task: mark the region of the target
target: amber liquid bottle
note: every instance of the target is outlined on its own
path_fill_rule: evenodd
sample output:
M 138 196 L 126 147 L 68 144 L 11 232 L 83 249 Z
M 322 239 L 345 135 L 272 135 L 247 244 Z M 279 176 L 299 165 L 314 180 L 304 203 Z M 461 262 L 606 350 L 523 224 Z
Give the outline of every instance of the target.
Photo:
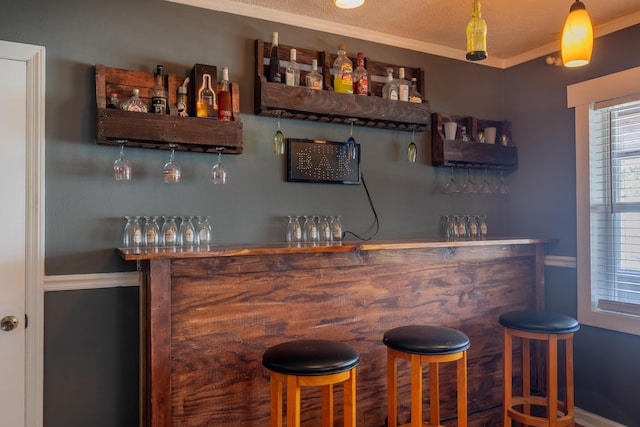
M 466 29 L 467 43 L 467 51 L 466 58 L 467 60 L 476 61 L 487 59 L 487 46 L 486 44 L 487 28 L 486 22 L 482 19 L 481 14 L 480 4 L 478 0 L 474 0 L 472 4 L 472 17 L 468 24 Z
M 228 73 L 228 68 L 223 66 L 222 73 L 221 89 L 218 94 L 218 119 L 224 121 L 233 121 L 232 100 L 230 89 Z

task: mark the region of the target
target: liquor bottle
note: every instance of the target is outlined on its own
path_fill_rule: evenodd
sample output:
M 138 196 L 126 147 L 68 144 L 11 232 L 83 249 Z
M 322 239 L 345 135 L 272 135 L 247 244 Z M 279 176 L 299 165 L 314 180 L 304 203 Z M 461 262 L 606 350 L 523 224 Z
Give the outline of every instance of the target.
M 402 66 L 399 69 L 399 77 L 397 81 L 398 87 L 398 99 L 401 101 L 409 102 L 409 82 L 405 78 L 405 70 Z
M 225 121 L 233 121 L 232 100 L 230 89 L 228 71 L 228 67 L 223 67 L 222 74 L 221 89 L 218 94 L 218 119 Z
M 144 113 L 148 112 L 148 105 L 143 101 L 139 97 L 139 89 L 135 88 L 132 92 L 132 96 L 127 100 L 121 104 L 122 110 L 133 112 L 144 112 Z
M 382 93 L 382 97 L 385 99 L 394 100 L 398 100 L 398 87 L 393 77 L 393 69 L 388 67 L 387 72 L 387 83 L 383 86 Z
M 467 50 L 466 59 L 468 60 L 475 61 L 482 60 L 487 58 L 486 38 L 487 32 L 487 27 L 486 23 L 481 16 L 480 4 L 478 0 L 474 0 L 472 4 L 472 17 L 466 28 L 467 44 Z
M 203 76 L 202 84 L 197 95 L 197 111 L 196 113 L 197 117 L 216 117 L 215 112 L 217 105 L 216 95 L 211 85 L 211 75 L 206 72 Z
M 119 100 L 118 95 L 117 93 L 113 93 L 110 95 L 110 99 L 108 105 L 107 103 L 107 108 L 112 109 L 120 109 L 120 104 Z
M 353 94 L 353 80 L 352 82 L 353 65 L 352 61 L 347 57 L 345 45 L 339 45 L 338 52 L 338 56 L 333 64 L 334 76 L 334 92 Z
M 286 69 L 286 85 L 291 86 L 300 86 L 300 68 L 296 61 L 296 57 L 297 51 L 293 47 L 290 51 L 290 60 Z
M 369 90 L 368 85 L 368 73 L 364 66 L 364 56 L 363 52 L 358 52 L 357 61 L 357 66 L 353 73 L 353 93 L 360 95 L 368 95 Z
M 323 81 L 322 76 L 317 70 L 317 59 L 312 59 L 312 71 L 306 75 L 306 86 L 311 89 L 318 90 L 322 90 L 323 85 Z
M 163 66 L 158 64 L 156 71 L 155 79 L 155 83 L 152 94 L 152 111 L 157 114 L 167 114 L 168 110 L 167 105 L 167 91 L 164 85 Z
M 281 83 L 282 81 L 280 70 L 279 60 L 278 37 L 278 33 L 273 31 L 272 41 L 272 45 L 270 54 L 269 77 L 269 82 L 274 82 Z
M 183 117 L 188 117 L 188 111 L 187 102 L 188 104 L 187 86 L 179 86 L 177 89 L 177 110 L 178 116 Z
M 418 90 L 417 87 L 417 78 L 413 77 L 412 79 L 411 77 L 411 85 L 409 91 L 409 102 L 416 103 L 422 103 L 422 96 Z

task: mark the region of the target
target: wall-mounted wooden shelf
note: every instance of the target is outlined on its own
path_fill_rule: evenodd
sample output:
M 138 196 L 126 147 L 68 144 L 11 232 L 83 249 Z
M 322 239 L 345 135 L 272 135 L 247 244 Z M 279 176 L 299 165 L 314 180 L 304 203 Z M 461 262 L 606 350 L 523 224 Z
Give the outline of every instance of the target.
M 327 88 L 331 84 L 330 72 L 335 56 L 324 52 L 297 48 L 297 63 L 309 65 L 312 59 L 317 59 L 319 70 L 323 75 L 325 90 L 313 90 L 303 86 L 293 87 L 267 81 L 268 67 L 264 60 L 269 57 L 271 44 L 257 39 L 255 43 L 256 57 L 255 103 L 254 110 L 256 115 L 300 119 L 331 123 L 351 124 L 370 127 L 408 131 L 426 131 L 430 126 L 430 111 L 428 101 L 420 104 L 382 99 L 380 91 L 383 85 L 376 83 L 371 84 L 372 95 L 366 96 L 337 93 Z M 424 72 L 418 68 L 405 67 L 407 81 L 412 77 L 417 77 L 419 90 L 423 93 L 424 81 Z M 397 71 L 398 66 L 367 60 L 366 67 L 372 77 L 389 65 Z M 288 62 L 290 49 L 296 47 L 279 44 L 279 53 L 281 61 Z M 306 71 L 301 72 L 301 82 L 305 79 Z
M 125 70 L 96 65 L 97 140 L 98 145 L 124 145 L 143 148 L 170 149 L 170 145 L 178 145 L 174 148 L 179 151 L 216 152 L 216 147 L 225 147 L 224 154 L 241 154 L 243 149 L 242 136 L 242 121 L 219 121 L 214 119 L 132 112 L 106 108 L 106 101 L 112 93 L 117 93 L 122 103 L 129 98 L 134 88 L 140 89 L 140 98 L 149 104 L 154 83 L 154 74 L 149 72 Z M 175 111 L 177 88 L 185 78 L 179 79 L 174 75 L 167 75 L 167 83 L 170 109 Z
M 471 117 L 444 115 L 437 113 L 432 114 L 432 165 L 437 166 L 443 166 L 473 168 L 482 168 L 512 170 L 518 167 L 517 148 L 512 145 L 510 121 L 503 121 L 481 120 Z M 497 140 L 495 144 L 482 143 L 478 141 L 478 133 L 490 126 L 497 127 Z M 451 121 L 456 121 L 458 125 L 457 140 L 445 140 L 442 124 Z M 469 141 L 460 140 L 461 135 L 460 128 L 466 127 Z M 506 138 L 507 145 L 503 145 L 501 141 L 503 134 Z

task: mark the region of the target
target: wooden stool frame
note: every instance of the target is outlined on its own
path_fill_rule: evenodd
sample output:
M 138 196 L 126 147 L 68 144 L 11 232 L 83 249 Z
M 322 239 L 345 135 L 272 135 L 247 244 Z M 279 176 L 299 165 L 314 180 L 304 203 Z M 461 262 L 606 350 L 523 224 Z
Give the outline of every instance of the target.
M 300 412 L 301 386 L 322 386 L 322 427 L 334 427 L 333 405 L 334 407 L 333 388 L 335 384 L 343 383 L 344 391 L 344 427 L 356 427 L 356 367 L 349 370 L 333 374 L 323 375 L 303 376 L 283 374 L 270 371 L 270 427 L 283 427 L 283 385 L 286 384 L 287 396 L 287 419 L 286 427 L 300 427 Z
M 457 361 L 457 387 L 458 427 L 467 427 L 467 350 L 451 354 L 425 355 L 407 353 L 387 347 L 388 391 L 388 427 L 409 427 L 440 426 L 439 363 L 443 363 Z M 403 359 L 409 361 L 411 365 L 411 422 L 397 426 L 397 359 Z M 429 363 L 430 423 L 425 425 L 423 419 L 422 399 L 423 395 L 422 363 Z
M 503 421 L 505 426 L 511 426 L 512 420 L 526 425 L 538 427 L 551 427 L 574 426 L 573 342 L 573 333 L 559 334 L 536 333 L 503 327 L 503 339 L 504 345 L 503 354 L 504 390 Z M 531 340 L 546 342 L 546 396 L 531 396 L 531 367 L 530 344 Z M 523 390 L 521 396 L 513 396 L 513 345 L 512 338 L 517 337 L 522 338 L 522 386 Z M 564 342 L 565 346 L 564 366 L 565 370 L 565 402 L 558 400 L 558 342 Z M 531 415 L 531 404 L 547 408 L 547 418 Z M 513 408 L 522 404 L 522 411 Z M 558 411 L 563 412 L 562 416 L 558 417 Z

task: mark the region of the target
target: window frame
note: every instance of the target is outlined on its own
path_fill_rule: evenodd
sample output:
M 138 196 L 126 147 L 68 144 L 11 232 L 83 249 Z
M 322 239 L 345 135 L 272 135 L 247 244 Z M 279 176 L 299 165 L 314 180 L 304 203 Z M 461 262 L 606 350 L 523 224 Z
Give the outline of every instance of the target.
M 640 320 L 638 316 L 601 310 L 597 306 L 597 301 L 592 302 L 591 269 L 590 215 L 589 160 L 589 117 L 590 107 L 593 103 L 622 97 L 635 93 L 640 93 L 640 67 L 607 75 L 597 78 L 567 86 L 567 106 L 575 109 L 576 183 L 577 269 L 578 291 L 578 319 L 580 323 L 636 335 L 640 335 Z

